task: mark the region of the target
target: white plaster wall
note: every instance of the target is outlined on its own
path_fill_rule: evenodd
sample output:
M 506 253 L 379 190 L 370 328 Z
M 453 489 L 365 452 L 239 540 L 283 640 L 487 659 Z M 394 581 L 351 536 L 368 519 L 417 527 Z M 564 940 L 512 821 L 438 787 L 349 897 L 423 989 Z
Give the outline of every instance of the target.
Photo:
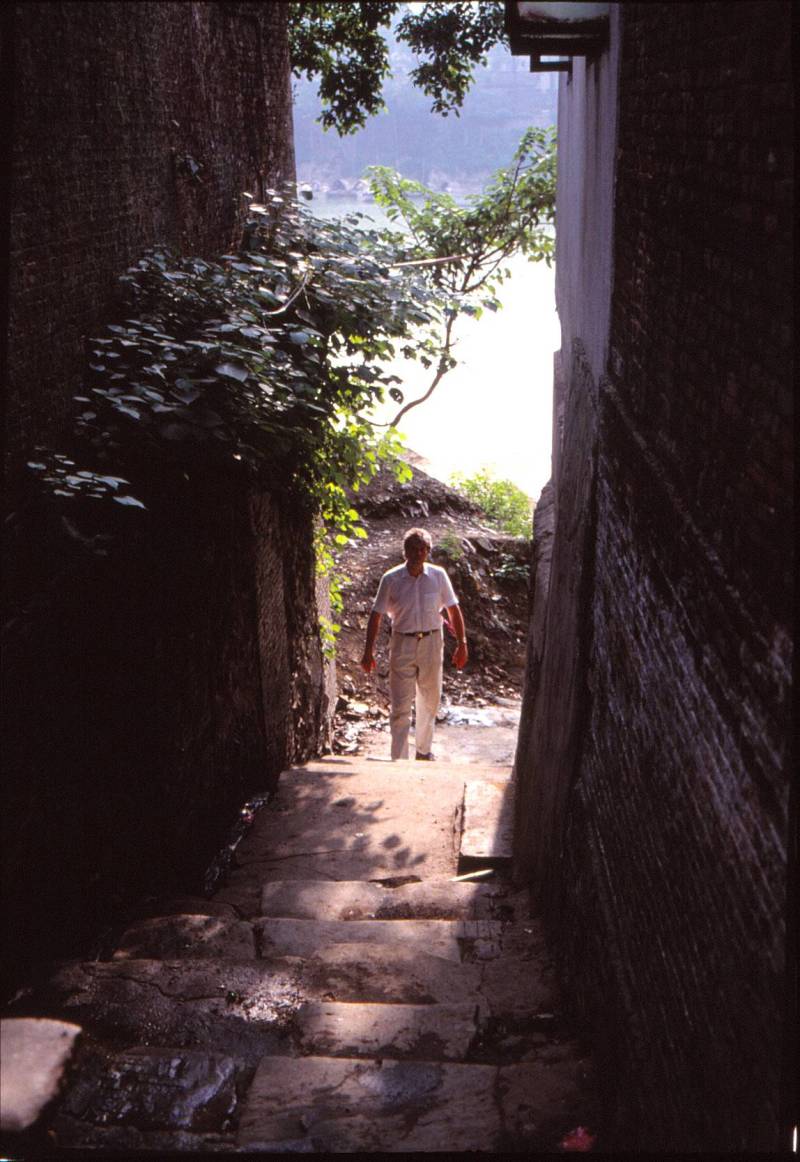
M 574 57 L 571 80 L 561 73 L 558 109 L 558 173 L 556 215 L 556 304 L 561 325 L 565 370 L 568 376 L 573 338 L 582 340 L 596 383 L 607 367 L 612 274 L 614 189 L 621 4 L 610 4 L 609 48 L 588 64 L 585 57 Z

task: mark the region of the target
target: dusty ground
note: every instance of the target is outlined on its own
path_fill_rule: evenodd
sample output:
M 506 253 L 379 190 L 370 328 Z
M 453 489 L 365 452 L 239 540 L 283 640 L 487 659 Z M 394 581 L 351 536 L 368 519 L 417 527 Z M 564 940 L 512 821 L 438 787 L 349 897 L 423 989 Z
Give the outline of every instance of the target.
M 338 566 L 348 579 L 344 587 L 344 606 L 337 649 L 338 702 L 334 733 L 334 753 L 382 755 L 388 751 L 388 620 L 384 621 L 376 647 L 377 670 L 368 677 L 360 668 L 366 625 L 381 574 L 402 561 L 402 540 L 408 528 L 417 525 L 429 529 L 435 545 L 430 559 L 448 570 L 461 603 L 469 637 L 470 661 L 461 673 L 449 661 L 454 640 L 446 634 L 444 692 L 433 752 L 452 762 L 512 763 L 519 717 L 529 603 L 528 584 L 529 541 L 499 533 L 484 523 L 480 511 L 458 493 L 426 474 L 417 462 L 411 482 L 401 485 L 385 470 L 353 500 L 369 533 L 369 539 L 344 550 Z

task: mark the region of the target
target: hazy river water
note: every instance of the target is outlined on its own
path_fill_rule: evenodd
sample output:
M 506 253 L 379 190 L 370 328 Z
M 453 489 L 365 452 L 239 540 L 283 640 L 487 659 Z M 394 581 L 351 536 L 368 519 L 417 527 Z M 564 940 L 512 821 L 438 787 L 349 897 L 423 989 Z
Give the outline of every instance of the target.
M 480 320 L 461 319 L 454 353 L 460 363 L 441 382 L 431 398 L 404 418 L 400 426 L 409 448 L 428 460 L 430 473 L 446 481 L 455 470 L 468 475 L 485 466 L 499 477 L 511 479 L 535 499 L 550 476 L 552 433 L 552 388 L 553 354 L 561 342 L 554 300 L 554 268 L 517 257 L 511 264 L 512 276 L 501 288 L 502 311 L 485 313 Z M 317 217 L 331 218 L 358 209 L 382 223 L 386 220 L 381 208 L 347 199 L 315 200 L 308 207 Z M 401 385 L 406 401 L 423 394 L 432 377 L 412 362 L 400 360 L 394 371 L 405 381 Z M 391 401 L 377 410 L 375 419 L 388 422 L 398 409 Z

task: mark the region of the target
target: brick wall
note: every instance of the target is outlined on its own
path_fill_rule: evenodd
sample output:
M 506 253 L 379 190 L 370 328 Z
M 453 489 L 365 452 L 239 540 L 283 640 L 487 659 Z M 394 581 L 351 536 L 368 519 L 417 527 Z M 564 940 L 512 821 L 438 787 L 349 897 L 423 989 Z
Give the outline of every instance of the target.
M 690 4 L 625 5 L 616 198 L 615 289 L 611 334 L 611 368 L 635 424 L 670 474 L 678 495 L 690 503 L 700 528 L 719 554 L 732 582 L 765 602 L 764 616 L 786 621 L 792 563 L 788 551 L 792 488 L 792 326 L 786 310 L 792 287 L 793 126 L 788 24 L 791 6 L 785 3 Z
M 15 56 L 13 123 L 9 378 L 9 442 L 11 449 L 51 436 L 64 422 L 79 370 L 84 340 L 111 304 L 116 276 L 148 246 L 172 244 L 194 253 L 223 252 L 237 237 L 243 207 L 242 190 L 260 196 L 264 186 L 293 176 L 294 166 L 285 4 L 132 2 L 17 4 L 13 29 Z
M 75 948 L 141 895 L 171 886 L 194 890 L 246 797 L 274 786 L 281 767 L 315 752 L 325 734 L 323 665 L 317 631 L 312 517 L 283 494 L 259 491 L 233 475 L 138 464 L 135 487 L 147 511 L 121 510 L 107 518 L 113 540 L 105 558 L 90 553 L 86 534 L 98 528 L 92 502 L 70 501 L 74 536 L 66 535 L 59 513 L 33 501 L 12 465 L 38 441 L 69 448 L 71 397 L 81 373 L 84 338 L 112 313 L 115 279 L 146 247 L 167 244 L 195 253 L 221 253 L 235 242 L 242 217 L 242 190 L 259 194 L 294 172 L 285 4 L 252 3 L 112 3 L 19 4 L 12 24 L 16 61 L 13 164 L 9 436 L 12 521 L 7 530 L 4 584 L 12 615 L 4 619 L 4 696 L 7 790 L 4 818 L 4 933 L 15 954 L 6 963 L 12 982 L 23 977 L 29 960 Z
M 528 682 L 525 714 L 532 718 L 517 758 L 527 817 L 517 821 L 519 875 L 532 875 L 559 943 L 562 974 L 575 1012 L 591 1032 L 608 1098 L 607 1149 L 733 1152 L 787 1148 L 785 961 L 792 592 L 791 331 L 791 124 L 789 4 L 626 4 L 621 5 L 611 307 L 606 367 L 592 368 L 577 333 L 563 333 L 565 415 L 554 483 L 556 517 L 544 647 Z M 549 722 L 560 704 L 569 711 L 580 736 L 549 747 L 564 729 Z M 596 400 L 596 446 L 588 444 L 586 422 Z M 552 695 L 570 667 L 575 678 L 559 699 Z M 581 550 L 580 528 L 593 547 L 590 563 Z M 589 498 L 575 519 L 577 492 Z M 559 232 L 577 225 L 562 213 Z

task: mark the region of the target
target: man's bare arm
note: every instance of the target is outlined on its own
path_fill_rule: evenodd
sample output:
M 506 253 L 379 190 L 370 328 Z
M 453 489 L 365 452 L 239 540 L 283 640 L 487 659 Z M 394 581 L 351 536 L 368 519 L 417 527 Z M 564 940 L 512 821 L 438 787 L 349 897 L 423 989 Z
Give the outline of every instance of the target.
M 380 627 L 382 614 L 374 610 L 370 615 L 367 627 L 366 640 L 364 652 L 361 662 L 362 668 L 368 673 L 375 669 L 376 665 L 374 654 L 374 646 Z
M 468 653 L 465 624 L 460 605 L 457 604 L 447 607 L 447 616 L 456 639 L 456 648 L 452 656 L 452 662 L 459 669 L 464 667 L 468 659 Z

